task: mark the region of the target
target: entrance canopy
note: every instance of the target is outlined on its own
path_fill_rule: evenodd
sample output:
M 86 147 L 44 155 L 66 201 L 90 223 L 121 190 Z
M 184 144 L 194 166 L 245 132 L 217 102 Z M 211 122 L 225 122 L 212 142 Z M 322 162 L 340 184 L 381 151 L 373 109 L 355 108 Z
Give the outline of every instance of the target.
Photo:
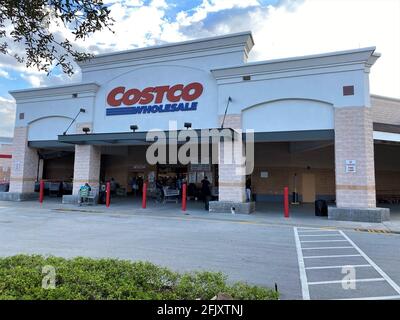
M 58 135 L 58 143 L 68 144 L 87 145 L 150 145 L 156 140 L 165 139 L 166 141 L 174 139 L 178 139 L 178 143 L 184 144 L 186 140 L 180 142 L 179 137 L 185 137 L 196 136 L 199 138 L 199 142 L 208 142 L 207 137 L 203 132 L 204 131 L 208 132 L 208 138 L 218 137 L 223 138 L 230 138 L 237 137 L 238 133 L 234 130 L 230 128 L 225 128 L 223 129 L 207 129 L 205 130 L 197 129 L 169 131 L 152 131 L 132 132 L 110 133 L 75 134 L 67 135 Z
M 58 140 L 51 140 L 29 141 L 29 146 L 35 148 L 47 148 L 56 149 L 73 150 L 73 145 L 126 145 L 149 145 L 155 141 L 147 140 L 149 131 L 143 131 L 141 132 L 102 133 L 58 135 Z M 254 132 L 254 142 L 282 142 L 289 141 L 293 142 L 300 141 L 326 141 L 334 139 L 334 130 L 307 130 L 303 131 L 267 132 Z M 195 134 L 200 138 L 202 129 L 194 129 L 192 130 L 160 131 L 152 131 L 152 136 L 158 139 L 173 139 L 180 136 L 185 136 L 185 133 Z M 227 139 L 241 135 L 233 129 L 229 128 L 222 129 L 209 129 L 209 139 L 217 137 Z M 203 137 L 200 142 L 208 142 L 207 137 Z M 246 134 L 243 132 L 243 140 L 246 140 Z M 178 141 L 178 144 L 182 144 L 186 141 Z

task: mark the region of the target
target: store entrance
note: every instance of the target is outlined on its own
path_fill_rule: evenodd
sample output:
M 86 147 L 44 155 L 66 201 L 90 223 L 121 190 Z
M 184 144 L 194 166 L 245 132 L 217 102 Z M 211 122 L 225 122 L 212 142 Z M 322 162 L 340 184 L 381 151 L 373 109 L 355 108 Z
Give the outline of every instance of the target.
M 149 197 L 153 198 L 158 202 L 166 203 L 167 202 L 180 202 L 182 195 L 182 187 L 185 182 L 187 185 L 187 199 L 190 201 L 199 201 L 203 200 L 204 196 L 202 192 L 202 181 L 206 179 L 210 182 L 210 186 L 211 196 L 216 200 L 218 196 L 217 181 L 217 169 L 210 165 L 197 165 L 191 164 L 187 165 L 177 164 L 157 164 L 155 172 L 149 172 L 148 179 L 148 185 Z

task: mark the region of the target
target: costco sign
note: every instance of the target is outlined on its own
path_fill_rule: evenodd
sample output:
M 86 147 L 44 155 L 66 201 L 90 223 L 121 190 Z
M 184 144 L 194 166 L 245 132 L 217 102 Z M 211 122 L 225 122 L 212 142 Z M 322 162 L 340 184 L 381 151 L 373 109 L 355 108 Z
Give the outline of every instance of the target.
M 148 87 L 141 90 L 134 88 L 130 89 L 126 89 L 126 87 L 120 86 L 113 89 L 107 94 L 107 105 L 106 114 L 107 116 L 116 115 L 137 114 L 158 113 L 168 112 L 191 111 L 197 110 L 198 104 L 197 99 L 203 94 L 203 84 L 196 82 L 185 85 L 181 84 L 171 85 L 173 86 L 166 85 L 154 87 Z

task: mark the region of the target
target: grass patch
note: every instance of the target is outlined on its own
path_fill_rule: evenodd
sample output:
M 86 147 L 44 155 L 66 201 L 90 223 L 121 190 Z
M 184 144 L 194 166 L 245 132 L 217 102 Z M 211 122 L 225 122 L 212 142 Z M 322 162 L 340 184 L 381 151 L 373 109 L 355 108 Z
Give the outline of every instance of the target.
M 208 272 L 180 273 L 146 262 L 135 262 L 113 259 L 95 259 L 79 257 L 71 259 L 66 259 L 52 256 L 48 257 L 37 255 L 17 255 L 12 257 L 0 258 L 0 299 L 47 300 L 59 299 L 64 300 L 161 300 L 169 299 L 176 300 L 192 300 L 197 299 L 208 300 L 221 293 L 229 295 L 234 299 L 247 300 L 271 300 L 278 299 L 278 293 L 271 289 L 254 286 L 239 282 L 231 285 L 227 284 L 226 277 L 222 273 Z M 52 270 L 55 270 L 55 288 L 48 288 L 51 283 Z M 48 287 L 43 289 L 43 284 Z

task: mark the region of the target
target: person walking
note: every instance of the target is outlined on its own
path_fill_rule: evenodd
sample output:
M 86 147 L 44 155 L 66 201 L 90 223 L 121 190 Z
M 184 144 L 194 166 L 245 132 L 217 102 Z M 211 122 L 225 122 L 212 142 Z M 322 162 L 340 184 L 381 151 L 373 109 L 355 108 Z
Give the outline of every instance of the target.
M 201 194 L 203 199 L 205 203 L 205 210 L 209 210 L 209 203 L 211 196 L 210 183 L 206 175 L 203 180 L 201 182 Z

